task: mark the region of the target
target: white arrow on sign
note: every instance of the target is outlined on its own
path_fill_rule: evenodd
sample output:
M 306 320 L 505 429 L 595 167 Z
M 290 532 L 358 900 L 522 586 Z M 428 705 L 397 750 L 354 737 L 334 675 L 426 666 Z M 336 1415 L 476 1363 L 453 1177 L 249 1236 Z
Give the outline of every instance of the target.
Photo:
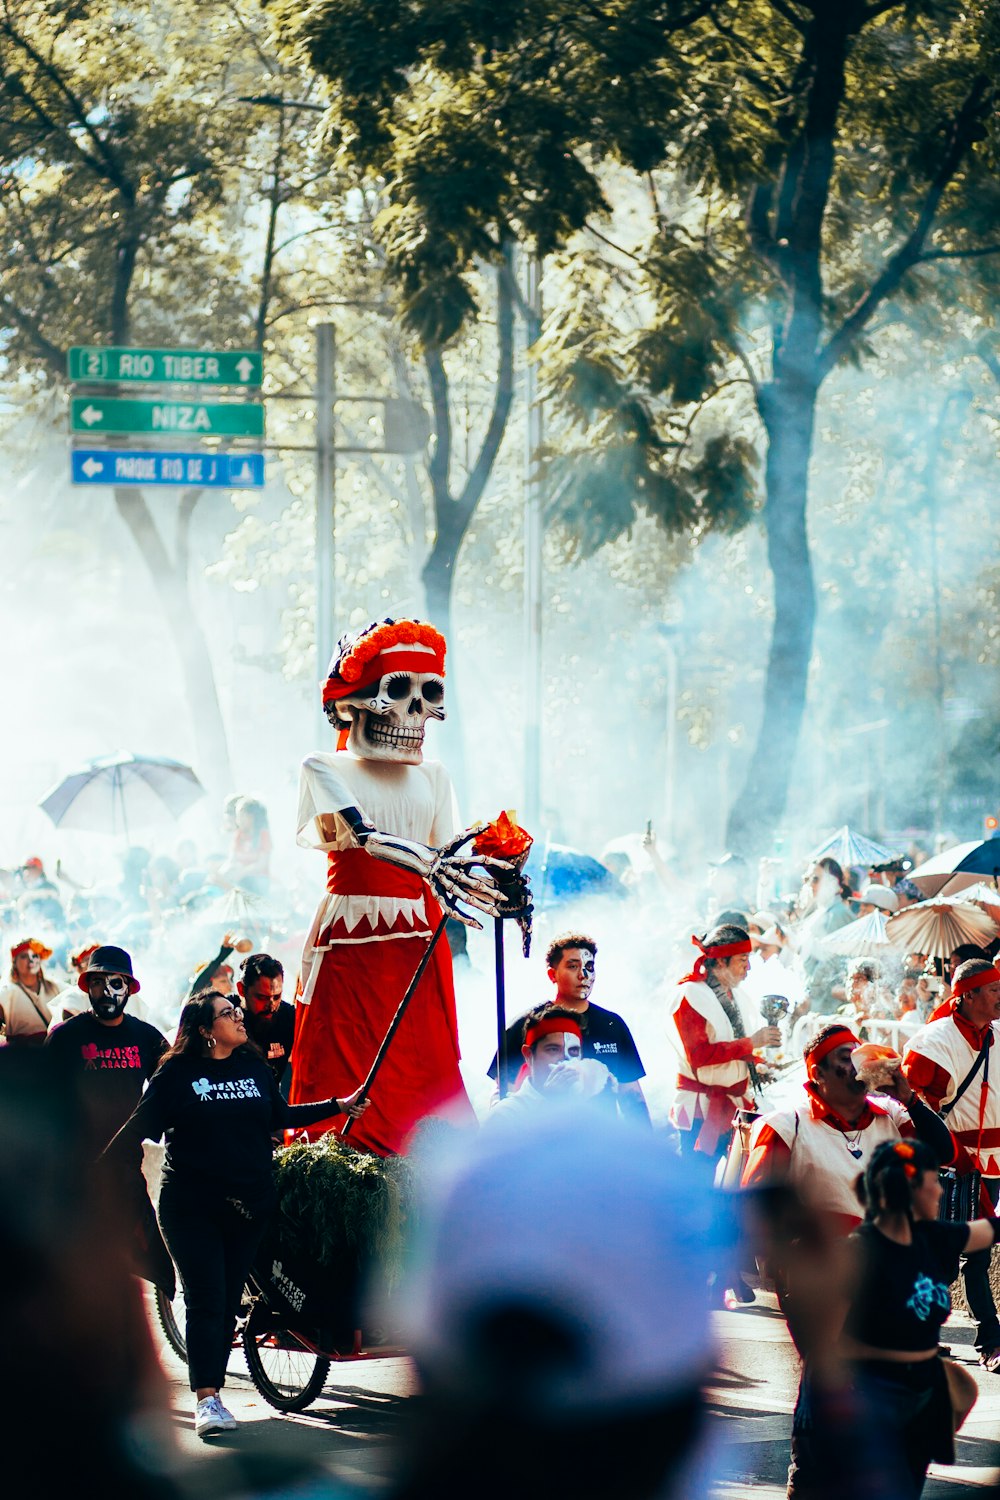
M 88 404 L 81 413 L 81 418 L 89 427 L 103 420 L 103 411 L 93 406 Z
M 91 457 L 86 459 L 82 465 L 83 471 L 89 479 L 96 474 L 103 472 L 104 464 Z
M 236 368 L 240 380 L 245 382 L 249 379 L 254 367 L 251 360 L 245 356 L 238 361 Z

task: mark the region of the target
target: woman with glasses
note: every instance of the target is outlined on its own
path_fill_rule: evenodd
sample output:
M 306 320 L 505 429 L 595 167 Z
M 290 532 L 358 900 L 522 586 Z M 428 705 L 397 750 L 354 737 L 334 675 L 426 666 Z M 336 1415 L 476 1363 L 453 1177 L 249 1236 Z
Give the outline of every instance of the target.
M 220 1399 L 245 1279 L 277 1202 L 272 1173 L 272 1134 L 285 1128 L 303 1126 L 342 1112 L 355 1119 L 368 1107 L 356 1095 L 291 1106 L 280 1097 L 272 1071 L 248 1037 L 241 1008 L 212 990 L 185 1003 L 175 1043 L 165 1054 L 134 1113 L 106 1150 L 111 1159 L 124 1158 L 138 1141 L 165 1138 L 166 1147 L 158 1210 L 162 1232 L 182 1278 L 186 1311 L 186 1339 L 190 1384 L 195 1396 L 195 1432 L 202 1437 L 232 1430 L 238 1425 Z

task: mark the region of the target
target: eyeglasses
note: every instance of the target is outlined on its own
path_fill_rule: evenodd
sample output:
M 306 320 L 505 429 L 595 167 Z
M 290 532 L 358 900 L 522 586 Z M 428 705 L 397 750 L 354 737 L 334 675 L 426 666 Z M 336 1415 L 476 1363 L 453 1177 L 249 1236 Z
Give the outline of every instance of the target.
M 242 1019 L 244 1013 L 242 1008 L 238 1006 L 231 1006 L 215 1013 L 214 1020 L 238 1020 Z

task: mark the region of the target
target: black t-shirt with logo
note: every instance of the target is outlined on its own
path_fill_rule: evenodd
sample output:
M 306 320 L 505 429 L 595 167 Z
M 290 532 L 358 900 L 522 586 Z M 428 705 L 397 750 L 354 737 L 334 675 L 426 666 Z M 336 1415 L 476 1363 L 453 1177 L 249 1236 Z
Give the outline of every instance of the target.
M 129 1117 L 141 1098 L 144 1085 L 153 1074 L 169 1043 L 155 1026 L 125 1013 L 117 1026 L 103 1025 L 89 1009 L 53 1028 L 46 1040 L 46 1051 L 76 1081 L 93 1127 L 95 1148 L 100 1150 Z
M 280 1084 L 289 1065 L 294 1037 L 295 1009 L 291 1004 L 281 1001 L 273 1016 L 265 1020 L 257 1019 L 249 1009 L 245 1010 L 244 1019 L 248 1033 L 261 1052 L 271 1068 L 276 1080 Z
M 584 1011 L 575 1014 L 582 1033 L 581 1056 L 602 1061 L 620 1084 L 634 1083 L 646 1075 L 630 1031 L 623 1019 L 615 1013 L 590 1003 Z M 524 1015 L 506 1029 L 506 1078 L 508 1089 L 515 1082 L 523 1062 L 522 1052 Z M 488 1071 L 488 1076 L 495 1080 L 497 1076 L 497 1060 L 495 1055 Z
M 288 1127 L 310 1124 L 333 1114 L 332 1100 L 292 1106 L 281 1098 L 273 1073 L 267 1062 L 248 1048 L 241 1048 L 222 1061 L 207 1057 L 182 1055 L 169 1059 L 153 1077 L 136 1110 L 108 1149 L 113 1160 L 130 1150 L 137 1140 L 166 1138 L 163 1183 L 173 1180 L 235 1193 L 267 1183 L 271 1176 L 272 1134 Z
M 918 1221 L 913 1224 L 913 1242 L 907 1246 L 885 1237 L 872 1223 L 863 1223 L 852 1237 L 860 1251 L 859 1278 L 845 1325 L 848 1336 L 876 1348 L 918 1352 L 937 1347 L 939 1330 L 951 1311 L 950 1287 L 958 1275 L 960 1258 L 968 1238 L 968 1225 L 963 1223 Z

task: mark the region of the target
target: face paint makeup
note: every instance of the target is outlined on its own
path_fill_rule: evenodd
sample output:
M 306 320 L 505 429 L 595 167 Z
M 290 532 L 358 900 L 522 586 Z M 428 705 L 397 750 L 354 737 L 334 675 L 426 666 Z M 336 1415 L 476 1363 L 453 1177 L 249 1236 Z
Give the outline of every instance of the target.
M 99 1019 L 107 1021 L 116 1019 L 123 1013 L 129 997 L 129 985 L 125 976 L 117 974 L 108 974 L 101 976 L 94 976 L 89 983 L 89 989 L 92 1009 Z

